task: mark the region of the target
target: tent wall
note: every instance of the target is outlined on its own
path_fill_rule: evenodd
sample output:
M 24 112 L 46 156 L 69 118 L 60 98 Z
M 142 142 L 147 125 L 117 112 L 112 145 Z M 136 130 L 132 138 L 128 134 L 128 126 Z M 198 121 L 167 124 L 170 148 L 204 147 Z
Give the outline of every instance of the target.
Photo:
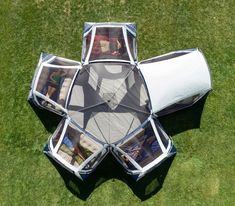
M 151 61 L 154 63 L 140 63 L 139 66 L 145 80 L 149 93 L 152 105 L 152 109 L 154 113 L 160 111 L 165 108 L 171 105 L 187 98 L 191 97 L 195 95 L 203 95 L 207 93 L 211 88 L 211 79 L 209 69 L 206 61 L 203 55 L 199 50 L 195 49 L 196 50 L 186 50 L 182 55 L 178 55 L 172 57 L 172 52 L 169 56 L 169 60 L 166 55 L 163 60 Z
M 83 35 L 82 58 L 82 64 L 88 64 L 89 62 L 107 61 L 114 60 L 127 62 L 133 64 L 137 59 L 136 42 L 135 37 L 136 39 L 136 33 L 135 24 L 131 23 L 127 24 L 128 23 L 95 23 L 97 24 L 91 23 L 85 23 Z M 119 47 L 117 48 L 114 47 Z
M 76 75 L 77 71 L 81 68 L 80 62 L 75 61 L 60 57 L 44 53 L 41 53 L 40 57 L 31 87 L 29 99 L 33 99 L 33 103 L 34 102 L 41 107 L 59 114 L 63 111 L 65 111 L 65 107 L 68 93 L 69 94 L 70 90 L 73 80 Z M 53 83 L 52 78 L 56 78 L 59 77 L 61 78 L 56 83 Z M 50 92 L 52 87 L 56 90 L 52 93 Z

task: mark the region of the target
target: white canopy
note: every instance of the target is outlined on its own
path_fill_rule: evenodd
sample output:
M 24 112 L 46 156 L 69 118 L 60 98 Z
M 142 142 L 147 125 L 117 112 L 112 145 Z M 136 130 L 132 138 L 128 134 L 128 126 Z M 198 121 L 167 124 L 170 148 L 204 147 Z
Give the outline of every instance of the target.
M 160 111 L 176 103 L 185 99 L 193 96 L 198 95 L 202 96 L 210 90 L 211 90 L 211 79 L 209 69 L 206 61 L 202 53 L 197 48 L 192 50 L 186 50 L 182 51 L 174 52 L 161 56 L 141 62 L 140 61 L 139 67 L 145 79 L 148 90 L 150 97 L 153 112 L 155 113 Z

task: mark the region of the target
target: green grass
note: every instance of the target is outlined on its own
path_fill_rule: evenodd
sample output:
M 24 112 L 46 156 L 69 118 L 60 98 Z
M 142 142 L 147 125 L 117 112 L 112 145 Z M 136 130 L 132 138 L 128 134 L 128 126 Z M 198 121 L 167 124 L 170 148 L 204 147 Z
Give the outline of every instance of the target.
M 41 0 L 7 0 L 0 2 L 0 142 L 0 205 L 66 205 L 70 204 L 85 205 L 213 205 L 233 205 L 235 201 L 235 148 L 235 89 L 234 85 L 235 67 L 235 4 L 233 0 L 227 0 L 163 1 L 135 1 L 121 0 L 93 1 L 83 0 L 75 1 L 55 0 L 51 1 Z M 109 21 L 136 22 L 138 34 L 138 54 L 139 60 L 159 55 L 170 51 L 188 48 L 199 47 L 204 52 L 210 66 L 213 79 L 213 90 L 206 102 L 202 116 L 200 128 L 186 131 L 178 134 L 173 137 L 178 153 L 171 166 L 164 183 L 163 188 L 149 199 L 142 201 L 135 195 L 128 185 L 118 179 L 108 180 L 95 189 L 85 201 L 74 196 L 65 186 L 63 181 L 55 169 L 41 151 L 49 135 L 29 105 L 26 101 L 30 85 L 39 55 L 42 50 L 59 56 L 80 60 L 81 54 L 81 45 L 83 25 L 85 21 Z

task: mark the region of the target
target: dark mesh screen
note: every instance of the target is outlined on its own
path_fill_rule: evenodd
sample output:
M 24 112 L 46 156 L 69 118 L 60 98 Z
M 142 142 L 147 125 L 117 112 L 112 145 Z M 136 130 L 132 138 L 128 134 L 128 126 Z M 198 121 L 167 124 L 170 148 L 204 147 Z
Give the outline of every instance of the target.
M 68 106 L 69 115 L 85 130 L 89 132 L 97 138 L 102 141 L 110 143 L 115 142 L 121 139 L 131 132 L 144 122 L 148 118 L 149 114 L 148 101 L 149 103 L 147 92 L 144 83 L 135 67 L 127 64 L 113 63 L 96 63 L 85 67 L 81 70 L 77 78 L 73 87 Z

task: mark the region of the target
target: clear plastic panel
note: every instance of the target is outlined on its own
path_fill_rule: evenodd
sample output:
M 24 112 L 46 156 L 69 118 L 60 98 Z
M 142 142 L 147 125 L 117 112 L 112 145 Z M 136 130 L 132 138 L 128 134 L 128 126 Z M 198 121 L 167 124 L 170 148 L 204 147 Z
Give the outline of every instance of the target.
M 127 35 L 129 48 L 132 56 L 135 61 L 136 59 L 136 40 L 134 36 L 129 32 L 127 30 Z
M 75 61 L 59 57 L 55 57 L 52 61 L 49 62 L 49 64 L 61 66 L 79 66 L 80 64 L 80 63 Z
M 182 100 L 176 103 L 171 105 L 164 109 L 156 113 L 160 116 L 161 116 L 175 112 L 188 107 L 195 103 L 197 101 L 198 101 L 201 96 L 199 95 L 201 94 L 197 94 Z
M 125 154 L 124 154 L 117 150 L 116 151 L 115 149 L 114 154 L 122 163 L 124 167 L 130 170 L 137 170 L 137 169 L 130 161 Z
M 98 102 L 94 101 L 94 105 L 103 101 L 100 98 L 101 98 L 110 105 L 118 105 L 120 104 L 125 107 L 133 109 L 137 111 L 146 113 L 150 113 L 149 101 L 147 91 L 144 83 L 137 69 L 130 65 L 125 64 L 109 63 L 96 63 L 86 68 L 87 74 L 86 80 L 81 76 L 83 82 L 89 86 L 92 91 L 98 93 L 94 97 L 98 95 L 100 97 Z M 89 92 L 86 93 L 89 95 Z M 115 106 L 112 108 L 115 109 Z M 80 81 L 80 79 L 77 80 Z
M 37 91 L 49 98 L 60 105 L 64 107 L 68 92 L 74 76 L 77 70 L 78 69 L 69 69 L 50 67 L 43 67 L 37 83 L 36 91 Z M 42 104 L 44 107 L 43 103 Z
M 55 148 L 59 140 L 62 133 L 64 126 L 64 121 L 65 123 L 64 119 L 59 125 L 56 130 L 52 137 L 52 144 L 53 148 Z
M 129 58 L 125 43 L 123 32 L 121 27 L 97 27 L 91 52 L 89 60 L 92 61 L 92 60 L 109 59 L 116 59 L 129 60 Z M 89 36 L 86 37 L 89 38 Z
M 153 161 L 163 153 L 157 140 L 153 129 L 149 121 L 145 126 L 145 127 L 140 130 L 128 141 L 119 147 L 124 151 L 124 152 L 134 160 L 142 167 L 146 166 L 147 165 Z
M 186 51 L 178 52 L 173 52 L 163 55 L 155 57 L 145 60 L 141 61 L 140 64 L 145 64 L 157 62 L 163 61 L 178 57 L 184 55 L 186 55 L 188 53 L 187 50 Z
M 36 97 L 38 103 L 43 107 L 48 110 L 61 114 L 63 113 L 63 110 L 59 107 L 54 104 L 50 103 L 52 102 L 47 101 L 42 98 L 38 97 Z
M 83 48 L 82 54 L 83 52 L 83 58 L 82 56 L 83 62 L 87 56 L 90 46 L 91 40 L 92 29 L 83 40 L 83 46 L 82 50 Z
M 72 124 L 68 125 L 68 126 L 59 149 L 57 153 L 65 160 L 69 163 L 74 166 L 78 166 L 94 153 L 100 150 L 101 146 L 96 143 L 74 127 Z
M 165 148 L 167 148 L 168 145 L 170 140 L 169 136 L 166 134 L 158 121 L 159 120 L 155 120 L 154 118 L 154 122 L 159 135 L 162 142 Z
M 93 158 L 84 166 L 82 170 L 90 170 L 94 169 L 97 165 L 102 159 L 105 155 L 106 151 L 107 152 L 105 149 L 103 150 Z
M 119 104 L 125 96 L 127 92 L 125 82 L 127 78 L 131 72 L 133 68 L 133 66 L 125 64 L 109 63 L 94 63 L 89 66 L 85 66 L 79 73 L 77 78 L 75 81 L 71 94 L 68 106 L 68 110 L 78 111 L 98 105 L 104 102 L 108 102 L 112 101 L 111 105 L 112 104 Z

